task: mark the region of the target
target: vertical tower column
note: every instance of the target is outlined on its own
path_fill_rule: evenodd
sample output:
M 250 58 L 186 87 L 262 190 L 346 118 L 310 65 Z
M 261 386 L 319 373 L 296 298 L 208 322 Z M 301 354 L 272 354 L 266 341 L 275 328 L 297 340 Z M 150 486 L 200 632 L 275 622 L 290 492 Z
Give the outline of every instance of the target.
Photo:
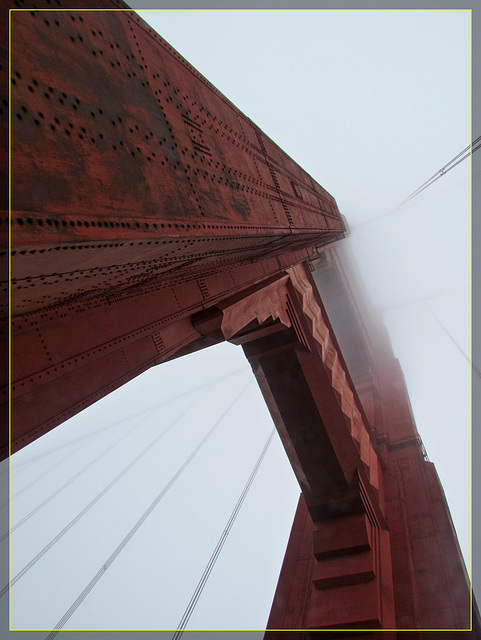
M 246 291 L 193 318 L 194 326 L 202 335 L 226 339 L 242 346 L 254 372 L 302 490 L 303 498 L 293 532 L 293 544 L 288 551 L 287 569 L 281 579 L 269 625 L 274 628 L 301 629 L 369 629 L 394 628 L 395 620 L 389 533 L 383 512 L 381 462 L 373 438 L 331 329 L 311 281 L 306 266 L 302 265 L 289 270 L 267 285 Z
M 279 587 L 281 595 L 276 597 L 268 624 L 269 628 L 325 629 L 394 628 L 395 621 L 389 532 L 374 490 L 370 483 L 357 449 L 349 433 L 340 404 L 319 357 L 294 340 L 294 330 L 250 341 L 244 347 L 301 487 L 303 495 L 293 529 L 297 550 L 288 561 L 292 575 L 281 576 Z

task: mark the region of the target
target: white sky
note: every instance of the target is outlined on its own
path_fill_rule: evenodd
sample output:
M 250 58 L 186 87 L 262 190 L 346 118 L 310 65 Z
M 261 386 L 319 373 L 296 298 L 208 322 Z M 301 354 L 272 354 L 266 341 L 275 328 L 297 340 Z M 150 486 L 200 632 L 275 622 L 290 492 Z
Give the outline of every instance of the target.
M 335 197 L 353 232 L 348 241 L 373 303 L 381 310 L 407 381 L 417 425 L 429 455 L 441 477 L 468 567 L 470 540 L 470 366 L 437 322 L 437 317 L 465 352 L 470 354 L 470 163 L 466 161 L 395 213 L 398 204 L 470 142 L 470 12 L 464 11 L 154 11 L 141 14 L 156 30 Z M 54 626 L 132 526 L 251 376 L 240 347 L 224 345 L 155 368 L 14 456 L 12 463 L 12 495 L 39 478 L 12 502 L 12 526 L 110 444 L 115 447 L 12 535 L 12 578 L 47 543 L 165 427 L 201 394 L 197 404 L 12 588 L 12 628 L 50 628 Z M 269 433 L 272 425 L 254 380 L 240 400 L 68 622 L 65 628 L 175 628 L 181 617 Z M 299 492 L 278 438 L 272 444 L 187 628 L 263 628 L 266 623 Z M 132 419 L 137 413 L 218 378 L 225 377 L 202 392 L 197 392 Z M 135 429 L 115 446 L 115 438 Z M 229 378 L 223 373 L 242 370 Z

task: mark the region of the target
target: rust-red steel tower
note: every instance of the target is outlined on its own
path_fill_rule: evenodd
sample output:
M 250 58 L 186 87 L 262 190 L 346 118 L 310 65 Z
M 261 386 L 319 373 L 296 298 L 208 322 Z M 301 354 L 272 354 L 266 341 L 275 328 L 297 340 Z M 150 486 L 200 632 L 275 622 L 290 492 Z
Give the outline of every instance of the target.
M 37 6 L 57 11 L 13 11 L 11 21 L 11 78 L 6 78 L 7 65 L 2 63 L 2 73 L 11 86 L 11 217 L 5 212 L 0 222 L 5 246 L 10 224 L 12 241 L 11 304 L 12 386 L 11 451 L 15 451 L 155 364 L 226 339 L 242 345 L 254 371 L 303 491 L 269 621 L 271 629 L 468 629 L 470 625 L 470 588 L 444 496 L 432 464 L 425 459 L 399 368 L 379 328 L 374 341 L 352 294 L 352 279 L 336 252 L 325 246 L 342 237 L 345 227 L 334 199 L 238 109 L 120 0 L 37 1 Z M 3 103 L 1 117 L 5 132 L 9 102 Z M 402 631 L 384 631 L 390 638 L 401 637 Z M 416 638 L 428 638 L 429 632 L 415 631 Z M 4 379 L 4 402 L 8 396 L 8 379 Z M 450 639 L 466 632 L 450 631 Z M 7 331 L 7 308 L 3 328 Z

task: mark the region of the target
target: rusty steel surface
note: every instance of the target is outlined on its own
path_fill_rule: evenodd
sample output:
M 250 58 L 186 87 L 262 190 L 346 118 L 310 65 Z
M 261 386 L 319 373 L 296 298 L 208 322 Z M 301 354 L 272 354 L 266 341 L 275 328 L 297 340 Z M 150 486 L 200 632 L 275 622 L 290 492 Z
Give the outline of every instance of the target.
M 132 11 L 84 11 L 12 12 L 12 335 L 13 451 L 198 337 L 186 319 L 194 312 L 316 254 L 319 247 L 338 238 L 345 228 L 334 199 L 256 126 Z M 74 3 L 76 8 L 125 6 L 107 1 Z

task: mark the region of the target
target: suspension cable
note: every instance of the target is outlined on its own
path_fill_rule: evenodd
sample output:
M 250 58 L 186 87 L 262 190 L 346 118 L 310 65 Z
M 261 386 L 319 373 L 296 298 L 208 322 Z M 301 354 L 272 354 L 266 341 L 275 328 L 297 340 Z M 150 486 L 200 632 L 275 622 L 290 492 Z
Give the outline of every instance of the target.
M 72 528 L 101 498 L 145 455 L 150 452 L 153 446 L 171 430 L 202 396 L 199 396 L 185 408 L 183 412 L 163 431 L 150 442 L 118 475 L 86 506 L 27 564 L 11 581 L 0 590 L 0 598 L 4 596 L 13 585 L 21 578 Z
M 475 374 L 481 379 L 481 371 L 475 365 L 471 358 L 466 353 L 455 339 L 444 325 L 428 305 L 426 306 L 434 319 L 438 324 L 454 345 L 456 348 L 471 367 Z
M 21 470 L 26 469 L 34 462 L 56 451 L 60 450 L 85 439 L 90 439 L 107 430 L 120 425 L 134 418 L 138 418 L 151 411 L 181 399 L 196 392 L 204 389 L 238 374 L 246 371 L 242 368 L 204 384 L 191 389 L 187 392 L 143 409 L 135 414 L 128 416 L 117 422 L 109 424 L 101 429 L 97 429 L 95 432 L 83 435 L 76 439 L 63 444 L 20 462 L 12 463 L 12 471 L 16 473 Z M 49 468 L 46 473 L 50 472 L 56 466 L 78 451 L 80 449 L 76 449 L 66 456 L 59 462 Z M 43 477 L 44 473 L 27 486 L 35 485 L 39 479 Z M 25 487 L 10 498 L 13 499 L 27 488 Z M 0 508 L 5 505 L 1 504 Z
M 139 428 L 142 423 L 137 423 L 113 443 L 109 444 L 103 451 L 85 465 L 74 475 L 45 499 L 0 537 L 0 543 L 17 529 L 30 519 L 34 515 L 54 498 L 60 494 L 65 489 L 89 469 L 97 462 L 108 453 L 135 430 Z
M 72 477 L 18 522 L 8 531 L 0 537 L 0 543 L 13 532 L 27 521 L 55 497 L 61 493 L 66 488 L 105 455 L 114 447 L 130 434 L 133 430 L 137 429 L 141 425 L 137 424 L 129 430 L 113 443 L 106 448 Z M 237 371 L 222 378 L 218 378 L 211 382 L 191 390 L 187 393 L 173 398 L 166 402 L 155 405 L 134 415 L 136 418 L 148 414 L 162 406 L 171 403 L 195 392 L 211 386 L 232 376 L 246 370 L 242 369 Z M 113 426 L 118 426 L 124 422 L 132 419 L 133 416 L 129 416 Z
M 471 144 L 464 149 L 425 182 L 399 204 L 394 208 L 387 211 L 381 214 L 355 224 L 349 225 L 351 231 L 367 225 L 369 225 L 395 213 L 409 201 L 428 187 L 464 160 L 470 156 L 481 147 L 481 135 Z
M 441 292 L 426 296 L 418 298 L 406 300 L 395 304 L 390 306 L 380 307 L 380 311 L 383 313 L 387 313 L 400 308 L 427 302 L 427 301 L 449 296 L 460 293 L 465 292 L 469 287 L 469 283 L 464 286 L 458 287 L 453 289 L 441 291 Z M 473 283 L 472 288 L 478 287 L 480 283 Z
M 481 147 L 481 135 L 473 143 L 469 145 L 459 153 L 451 160 L 419 187 L 410 195 L 402 201 L 399 207 L 401 207 L 432 184 L 459 164 L 464 160 L 470 156 Z
M 226 525 L 200 579 L 189 603 L 183 615 L 176 631 L 171 640 L 179 640 L 183 634 L 186 626 L 195 608 L 210 575 L 226 541 L 234 524 L 238 514 L 242 506 L 271 443 L 276 430 L 273 428 L 260 454 Z
M 53 464 L 49 466 L 32 480 L 29 482 L 6 500 L 0 504 L 0 509 L 11 503 L 15 499 L 33 486 L 36 486 L 40 480 L 50 473 L 56 468 L 63 464 L 67 459 L 81 451 L 84 447 L 89 445 L 95 434 L 90 434 L 76 440 L 78 441 L 75 442 L 82 441 L 79 445 L 72 450 L 65 456 Z M 112 427 L 114 425 L 109 425 L 101 430 L 104 431 Z M 10 489 L 12 485 L 10 481 Z M 76 444 L 75 443 L 68 443 L 70 444 Z
M 124 419 L 116 423 L 109 424 L 100 429 L 96 430 L 95 432 L 84 435 L 79 438 L 64 445 L 38 455 L 32 460 L 34 461 L 67 446 L 80 442 L 81 444 L 55 463 L 47 467 L 47 469 L 41 473 L 14 494 L 9 497 L 9 499 L 1 504 L 0 508 L 2 508 L 16 498 L 33 486 L 37 485 L 39 480 L 43 478 L 73 455 L 77 454 L 80 450 L 89 445 L 92 439 L 110 429 L 118 427 L 132 418 L 132 416 Z M 135 417 L 139 417 L 151 409 L 139 412 Z M 29 461 L 23 461 L 21 465 L 28 465 Z
M 118 556 L 163 498 L 190 463 L 199 452 L 240 398 L 252 381 L 249 381 L 241 390 L 229 405 L 181 466 L 164 487 L 139 519 L 87 585 L 55 626 L 51 632 L 45 640 L 53 640 L 69 619 L 105 573 Z

